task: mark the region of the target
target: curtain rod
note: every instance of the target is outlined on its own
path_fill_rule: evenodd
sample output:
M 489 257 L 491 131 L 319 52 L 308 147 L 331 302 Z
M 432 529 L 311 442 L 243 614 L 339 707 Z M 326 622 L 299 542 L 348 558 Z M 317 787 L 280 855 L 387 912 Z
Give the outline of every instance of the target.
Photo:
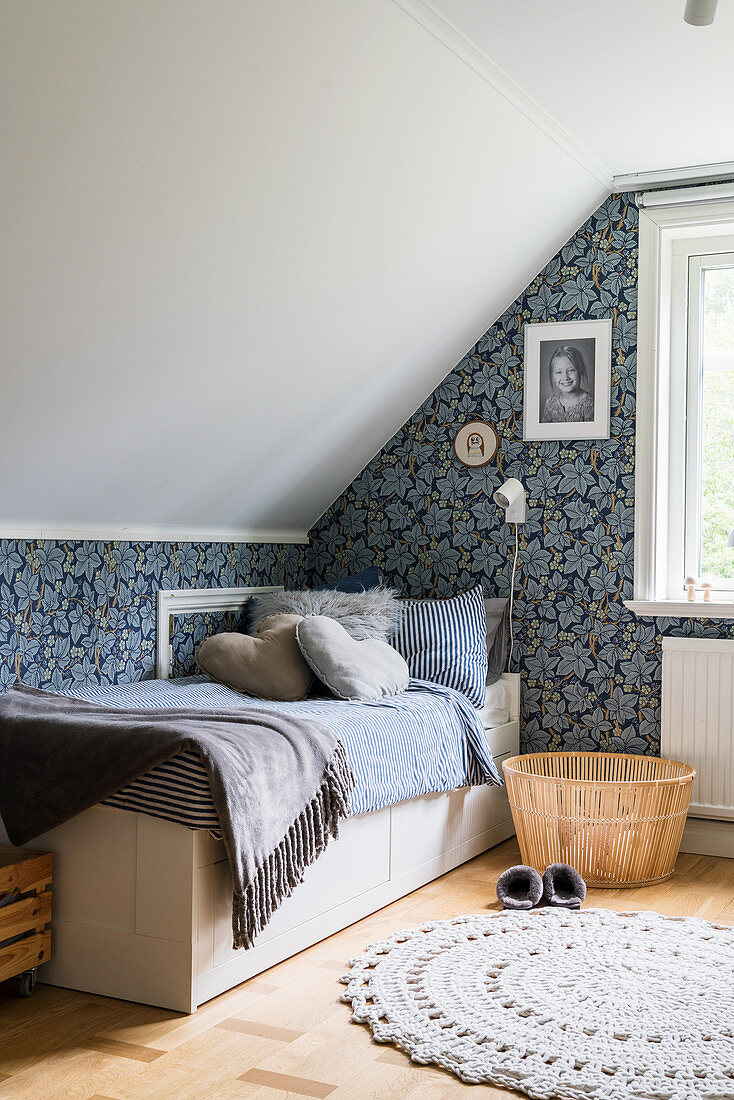
M 734 184 L 717 184 L 701 187 L 679 188 L 648 192 L 640 192 L 636 194 L 637 205 L 643 207 L 654 207 L 676 205 L 698 204 L 726 200 L 734 198 Z

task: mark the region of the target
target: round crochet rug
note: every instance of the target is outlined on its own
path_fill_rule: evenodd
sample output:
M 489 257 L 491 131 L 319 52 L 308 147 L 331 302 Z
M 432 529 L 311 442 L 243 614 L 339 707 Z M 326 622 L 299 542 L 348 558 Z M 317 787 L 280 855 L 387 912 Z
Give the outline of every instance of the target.
M 548 907 L 527 913 L 509 912 L 428 923 L 371 945 L 362 957 L 350 961 L 351 971 L 340 980 L 348 987 L 341 1000 L 352 1004 L 354 1021 L 369 1024 L 378 1042 L 394 1042 L 419 1063 L 441 1065 L 467 1082 L 492 1084 L 522 1091 L 537 1100 L 642 1100 L 734 1100 L 734 929 L 693 918 L 670 918 L 654 913 L 590 909 L 575 913 Z

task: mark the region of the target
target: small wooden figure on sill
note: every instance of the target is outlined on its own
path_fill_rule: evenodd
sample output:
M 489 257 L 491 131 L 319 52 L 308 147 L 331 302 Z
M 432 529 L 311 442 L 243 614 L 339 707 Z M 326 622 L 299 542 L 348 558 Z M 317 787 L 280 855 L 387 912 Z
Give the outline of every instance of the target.
M 702 579 L 700 584 L 700 588 L 703 593 L 703 602 L 711 602 L 711 598 L 712 584 L 708 579 Z
M 687 598 L 688 602 L 696 602 L 696 587 L 698 582 L 696 577 L 691 576 L 686 576 L 684 583 L 687 593 Z

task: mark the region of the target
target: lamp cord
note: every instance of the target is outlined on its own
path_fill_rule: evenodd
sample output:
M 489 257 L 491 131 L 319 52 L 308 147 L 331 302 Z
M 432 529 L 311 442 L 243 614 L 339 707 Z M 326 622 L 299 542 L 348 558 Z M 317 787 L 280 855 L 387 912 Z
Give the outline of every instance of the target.
M 511 583 L 509 613 L 509 622 L 510 644 L 507 671 L 511 672 L 511 667 L 514 645 L 513 615 L 514 597 L 515 578 L 518 554 L 518 524 L 515 522 L 515 544 L 513 564 L 511 578 Z

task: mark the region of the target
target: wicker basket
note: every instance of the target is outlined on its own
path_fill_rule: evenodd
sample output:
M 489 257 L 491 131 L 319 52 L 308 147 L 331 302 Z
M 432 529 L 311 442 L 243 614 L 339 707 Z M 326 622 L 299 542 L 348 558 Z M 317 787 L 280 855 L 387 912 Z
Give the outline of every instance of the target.
M 630 887 L 658 883 L 672 876 L 688 809 L 695 770 L 682 762 L 634 755 L 586 752 L 556 752 L 516 756 L 503 763 L 508 794 L 523 861 L 542 872 L 552 862 L 566 862 L 578 870 L 589 885 L 605 887 Z

